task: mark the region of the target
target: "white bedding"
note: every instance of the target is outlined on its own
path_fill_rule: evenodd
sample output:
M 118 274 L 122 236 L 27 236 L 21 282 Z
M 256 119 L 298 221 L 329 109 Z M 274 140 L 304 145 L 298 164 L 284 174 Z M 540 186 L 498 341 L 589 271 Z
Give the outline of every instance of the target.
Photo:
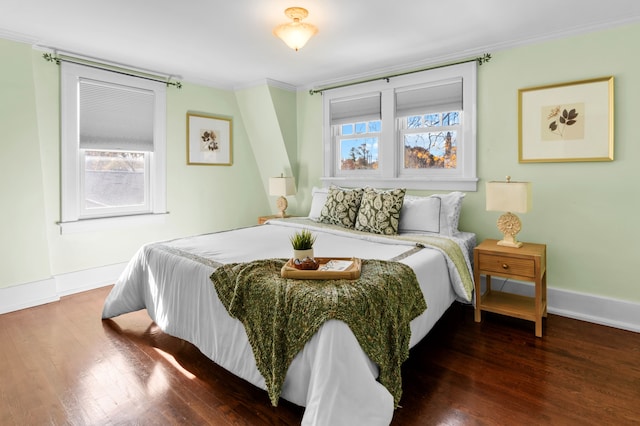
M 291 252 L 289 237 L 299 224 L 287 221 L 271 221 L 264 225 L 146 245 L 138 251 L 106 299 L 102 317 L 109 318 L 146 308 L 153 321 L 167 333 L 192 343 L 219 365 L 264 390 L 265 382 L 258 370 L 243 325 L 229 315 L 219 300 L 209 277 L 218 264 L 249 261 L 264 258 L 288 258 Z M 394 410 L 392 396 L 377 380 L 377 366 L 370 361 L 345 323 L 331 319 L 324 324 L 293 361 L 287 373 L 281 396 L 294 403 L 306 407 L 302 423 L 310 425 L 389 425 Z M 412 242 L 373 237 L 363 239 L 346 232 L 334 231 L 328 232 L 305 225 L 316 233 L 315 255 L 321 257 L 349 257 L 391 259 L 408 254 L 399 261 L 413 267 L 429 308 L 411 323 L 411 347 L 421 340 L 457 297 L 444 255 L 438 250 L 426 248 L 419 250 L 412 249 Z M 462 247 L 469 266 L 469 249 L 475 242 L 475 235 L 463 233 L 456 240 Z

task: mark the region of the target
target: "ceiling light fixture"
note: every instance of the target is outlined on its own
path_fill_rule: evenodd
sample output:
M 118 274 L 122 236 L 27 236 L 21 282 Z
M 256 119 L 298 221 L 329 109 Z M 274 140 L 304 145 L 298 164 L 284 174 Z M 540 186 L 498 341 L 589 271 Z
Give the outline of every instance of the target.
M 314 25 L 300 22 L 309 15 L 306 9 L 299 7 L 291 7 L 284 10 L 285 15 L 293 20 L 293 22 L 279 25 L 273 29 L 273 34 L 281 39 L 291 48 L 297 51 L 305 45 L 310 38 L 318 32 L 318 29 Z

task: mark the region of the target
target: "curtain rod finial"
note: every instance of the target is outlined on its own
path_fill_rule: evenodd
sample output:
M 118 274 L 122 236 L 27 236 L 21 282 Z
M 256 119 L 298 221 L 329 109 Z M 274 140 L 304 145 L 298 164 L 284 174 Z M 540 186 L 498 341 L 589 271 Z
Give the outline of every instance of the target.
M 481 65 L 490 61 L 491 59 L 491 55 L 490 53 L 486 53 L 481 57 L 476 58 L 478 65 Z
M 56 65 L 60 65 L 60 59 L 50 53 L 44 53 L 43 56 L 44 59 L 49 62 L 55 62 Z

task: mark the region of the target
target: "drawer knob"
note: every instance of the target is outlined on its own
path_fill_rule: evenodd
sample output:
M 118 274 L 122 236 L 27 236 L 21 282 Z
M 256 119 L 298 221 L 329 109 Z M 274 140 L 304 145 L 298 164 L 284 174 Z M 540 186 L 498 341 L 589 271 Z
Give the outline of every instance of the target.
M 509 265 L 503 263 L 502 266 L 503 269 L 505 270 L 509 269 Z

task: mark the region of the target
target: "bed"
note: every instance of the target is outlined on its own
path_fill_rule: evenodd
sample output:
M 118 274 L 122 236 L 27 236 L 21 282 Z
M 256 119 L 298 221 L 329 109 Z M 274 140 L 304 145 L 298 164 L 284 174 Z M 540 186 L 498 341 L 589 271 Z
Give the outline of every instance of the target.
M 267 258 L 286 259 L 292 254 L 288 238 L 296 229 L 310 229 L 317 237 L 314 247 L 316 256 L 392 260 L 408 265 L 414 271 L 428 308 L 410 323 L 410 348 L 419 342 L 455 300 L 470 302 L 472 298 L 471 252 L 475 244 L 475 234 L 457 231 L 457 219 L 463 194 L 441 196 L 436 203 L 432 197 L 407 197 L 404 201 L 404 220 L 400 222 L 397 235 L 388 236 L 317 221 L 327 207 L 327 191 L 314 190 L 310 217 L 272 220 L 265 224 L 145 245 L 138 250 L 106 299 L 102 315 L 104 319 L 143 309 L 164 332 L 193 343 L 205 355 L 224 368 L 254 385 L 266 389 L 264 377 L 260 373 L 243 323 L 229 315 L 219 298 L 210 277 L 221 265 L 254 261 Z M 395 406 L 393 396 L 378 380 L 378 368 L 365 353 L 347 324 L 338 320 L 330 320 L 323 323 L 290 364 L 279 396 L 305 408 L 302 424 L 315 425 L 387 425 L 391 422 Z

